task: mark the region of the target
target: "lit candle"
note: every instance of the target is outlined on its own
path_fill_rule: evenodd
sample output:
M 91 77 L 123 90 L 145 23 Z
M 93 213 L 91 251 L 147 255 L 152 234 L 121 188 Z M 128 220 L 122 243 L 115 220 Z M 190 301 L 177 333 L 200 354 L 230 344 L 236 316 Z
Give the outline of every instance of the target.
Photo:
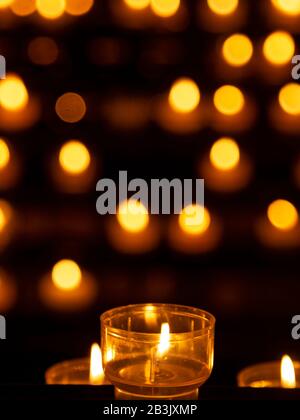
M 174 82 L 168 94 L 159 98 L 155 106 L 156 117 L 158 121 L 166 130 L 181 134 L 196 131 L 203 125 L 204 115 L 203 106 L 200 107 L 201 99 L 201 93 L 196 83 L 191 78 L 183 77 Z
M 150 217 L 146 208 L 141 202 L 133 199 L 122 201 L 119 206 L 116 217 L 111 217 L 107 225 L 108 233 L 108 238 L 113 246 L 119 251 L 127 253 L 141 253 L 150 251 L 159 243 L 159 235 L 158 226 L 155 220 Z
M 169 228 L 169 237 L 170 245 L 175 249 L 183 253 L 203 253 L 211 251 L 216 247 L 220 240 L 221 234 L 221 226 L 215 215 L 211 215 L 208 209 L 202 206 L 193 204 L 184 208 L 179 216 L 172 219 Z
M 209 377 L 213 366 L 213 342 L 215 318 L 207 312 L 198 309 L 174 305 L 152 304 L 150 305 L 133 305 L 114 309 L 105 313 L 101 317 L 101 333 L 102 347 L 105 355 L 110 350 L 110 358 L 104 358 L 105 375 L 115 386 L 115 394 L 118 399 L 197 399 L 198 389 Z M 149 312 L 152 312 L 152 318 L 149 324 Z M 156 323 L 152 322 L 156 316 Z
M 258 220 L 256 227 L 256 233 L 263 244 L 272 248 L 286 248 L 298 246 L 300 245 L 300 227 L 298 211 L 292 203 L 286 200 L 279 199 L 272 202 L 268 207 L 266 215 Z
M 282 357 L 281 362 L 270 362 L 254 365 L 246 368 L 239 373 L 237 380 L 240 387 L 263 388 L 296 388 L 300 387 L 300 362 L 293 362 L 289 356 L 286 355 Z
M 56 186 L 64 192 L 73 193 L 82 193 L 87 191 L 91 186 L 95 176 L 97 165 L 96 159 L 92 157 L 87 147 L 79 140 L 70 140 L 63 145 L 56 156 L 51 161 L 51 174 Z
M 232 192 L 237 191 L 245 187 L 249 183 L 253 171 L 251 163 L 249 159 L 244 152 L 241 151 L 239 146 L 233 138 L 224 137 L 217 140 L 210 149 L 209 156 L 206 155 L 200 163 L 199 167 L 201 175 L 205 180 L 207 186 L 211 189 L 224 192 Z
M 90 358 L 76 359 L 59 363 L 53 366 L 46 371 L 45 377 L 47 385 L 105 385 L 109 384 L 105 377 L 102 365 L 102 355 L 100 347 L 97 343 L 94 343 L 91 348 L 91 353 Z
M 92 304 L 97 297 L 98 289 L 95 279 L 87 272 L 81 270 L 77 263 L 71 260 L 62 260 L 54 265 L 52 272 L 47 274 L 41 281 L 39 287 L 40 296 L 44 304 L 52 309 L 62 311 L 69 311 L 69 312 L 81 310 Z
M 7 130 L 12 131 L 22 130 L 31 126 L 36 122 L 40 114 L 40 107 L 39 103 L 35 97 L 29 95 L 28 91 L 22 79 L 17 74 L 8 73 L 5 79 L 0 81 L 0 127 Z

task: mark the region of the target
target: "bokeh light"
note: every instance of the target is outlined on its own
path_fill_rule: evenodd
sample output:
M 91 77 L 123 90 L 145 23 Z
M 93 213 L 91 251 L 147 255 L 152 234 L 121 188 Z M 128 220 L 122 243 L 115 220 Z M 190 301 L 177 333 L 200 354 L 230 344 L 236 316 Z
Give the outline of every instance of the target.
M 230 138 L 222 138 L 215 142 L 211 149 L 210 154 L 210 161 L 213 166 L 217 169 L 223 171 L 228 171 L 233 169 L 238 166 L 240 159 L 240 152 L 238 144 L 234 140 Z
M 288 32 L 282 31 L 276 31 L 269 35 L 264 42 L 263 47 L 263 52 L 266 59 L 271 63 L 278 66 L 288 64 L 291 60 L 295 52 L 295 43 L 293 38 Z
M 280 230 L 287 231 L 291 230 L 297 226 L 299 217 L 298 212 L 294 205 L 288 201 L 280 199 L 271 203 L 267 211 L 267 215 L 270 222 L 273 226 Z
M 43 17 L 51 20 L 56 19 L 60 17 L 64 14 L 65 10 L 66 4 L 65 0 L 36 0 L 36 8 L 39 14 Z
M 28 102 L 29 98 L 27 90 L 21 78 L 16 75 L 12 74 L 8 74 L 6 78 L 0 82 L 0 105 L 4 108 L 9 111 L 18 111 L 25 108 Z
M 207 3 L 210 9 L 216 14 L 224 16 L 229 15 L 235 12 L 239 4 L 239 0 L 207 0 Z
M 57 45 L 55 41 L 51 38 L 47 37 L 37 37 L 30 42 L 28 46 L 28 55 L 30 59 L 34 64 L 43 65 L 49 65 L 54 63 L 57 59 L 59 54 L 59 50 Z
M 13 3 L 14 0 L 0 0 L 0 9 L 5 8 L 9 6 Z
M 173 16 L 178 10 L 180 6 L 180 0 L 151 0 L 151 7 L 153 11 L 157 16 L 165 18 Z
M 84 116 L 86 112 L 86 105 L 84 100 L 79 94 L 68 92 L 59 97 L 56 103 L 55 109 L 58 116 L 65 122 L 71 123 L 75 123 L 81 120 Z
M 9 148 L 7 144 L 4 140 L 0 138 L 0 170 L 4 169 L 9 164 L 10 158 L 10 153 Z
M 3 232 L 9 223 L 11 219 L 12 215 L 12 209 L 9 203 L 4 200 L 0 200 L 0 233 Z
M 80 268 L 77 263 L 71 260 L 62 260 L 55 264 L 52 270 L 52 280 L 55 286 L 59 289 L 67 291 L 73 290 L 79 287 L 82 279 L 82 274 Z
M 66 0 L 66 4 L 65 11 L 71 15 L 75 16 L 79 16 L 88 13 L 92 8 L 94 4 L 94 0 Z
M 63 170 L 72 175 L 79 175 L 83 173 L 87 170 L 89 166 L 91 161 L 91 157 L 89 152 L 87 148 L 84 144 L 76 140 L 72 140 L 63 145 L 59 153 L 59 162 Z
M 300 14 L 300 0 L 271 0 L 276 9 L 284 13 L 285 14 L 292 16 L 296 16 Z
M 252 57 L 253 53 L 253 46 L 251 40 L 246 35 L 240 34 L 234 34 L 227 38 L 224 43 L 222 49 L 222 53 L 224 58 L 226 62 L 232 66 L 236 67 L 240 67 L 245 65 L 249 62 Z
M 119 206 L 117 215 L 117 219 L 122 228 L 127 231 L 131 233 L 138 233 L 146 229 L 149 223 L 149 217 L 148 212 L 145 206 L 139 201 L 133 199 L 129 199 L 129 200 L 122 202 Z
M 300 115 L 300 85 L 296 83 L 290 83 L 281 88 L 279 95 L 279 103 L 281 107 L 287 114 L 291 115 L 296 116 Z
M 30 15 L 35 12 L 36 8 L 36 1 L 34 0 L 14 0 L 10 7 L 14 14 L 18 16 L 26 16 Z
M 176 81 L 173 85 L 170 91 L 169 96 L 169 103 L 172 109 L 177 112 L 184 113 L 189 113 L 195 110 L 199 104 L 201 97 L 199 89 L 197 85 L 193 80 L 187 78 L 183 78 Z
M 211 223 L 211 217 L 209 211 L 205 208 L 197 204 L 191 204 L 184 208 L 179 216 L 178 222 L 181 229 L 186 233 L 192 235 L 200 235 L 207 231 Z
M 221 113 L 228 116 L 232 116 L 237 114 L 242 111 L 245 104 L 245 99 L 243 94 L 240 89 L 234 86 L 230 85 L 226 85 L 221 87 L 215 92 L 214 97 L 214 104 L 217 110 Z
M 130 8 L 136 10 L 142 10 L 147 8 L 150 4 L 150 0 L 124 0 L 124 3 Z

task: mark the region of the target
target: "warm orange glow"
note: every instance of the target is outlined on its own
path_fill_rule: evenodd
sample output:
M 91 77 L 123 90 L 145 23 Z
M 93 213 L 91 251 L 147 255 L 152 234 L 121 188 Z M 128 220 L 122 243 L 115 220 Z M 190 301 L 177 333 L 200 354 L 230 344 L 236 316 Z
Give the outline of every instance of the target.
M 11 218 L 12 214 L 12 209 L 10 205 L 5 201 L 4 200 L 0 200 L 0 234 L 5 229 L 9 222 Z
M 30 42 L 28 48 L 28 53 L 29 57 L 33 63 L 40 65 L 48 65 L 52 64 L 57 60 L 59 53 L 58 47 L 56 43 L 52 38 L 44 37 L 37 37 Z
M 35 12 L 36 9 L 35 0 L 14 0 L 10 7 L 14 14 L 16 14 L 18 16 L 27 16 Z
M 212 165 L 217 169 L 223 171 L 228 171 L 233 169 L 238 166 L 240 159 L 240 152 L 238 144 L 234 140 L 230 138 L 222 138 L 215 142 L 211 149 L 210 154 L 210 160 Z
M 70 123 L 74 123 L 80 121 L 84 116 L 86 112 L 86 105 L 84 99 L 79 95 L 75 93 L 69 92 L 59 97 L 56 103 L 55 109 L 58 116 L 64 121 Z
M 285 65 L 289 63 L 294 55 L 295 51 L 295 42 L 292 36 L 288 32 L 280 31 L 276 31 L 269 35 L 266 39 L 263 45 L 263 52 L 266 59 L 272 64 L 280 66 L 281 65 Z
M 170 91 L 169 98 L 169 103 L 172 109 L 177 112 L 184 113 L 188 113 L 193 111 L 196 109 L 200 102 L 201 97 L 199 89 L 197 85 L 193 80 L 187 78 L 183 78 L 176 81 L 173 85 Z
M 0 9 L 5 8 L 9 6 L 13 3 L 14 0 L 0 0 Z
M 296 16 L 300 14 L 300 0 L 271 0 L 274 7 L 281 12 L 287 15 L 294 16 Z
M 211 223 L 211 218 L 208 210 L 205 208 L 197 204 L 191 204 L 183 209 L 179 217 L 179 225 L 182 230 L 186 233 L 190 235 L 201 235 L 207 231 Z
M 122 228 L 127 231 L 131 233 L 138 233 L 146 229 L 149 223 L 149 216 L 147 210 L 143 204 L 136 200 L 130 199 L 122 203 L 121 203 L 118 210 L 117 219 Z
M 281 107 L 287 114 L 295 116 L 299 116 L 300 114 L 300 85 L 296 83 L 290 83 L 286 85 L 280 90 L 279 97 L 279 103 Z
M 75 16 L 79 16 L 87 13 L 90 11 L 94 4 L 94 0 L 66 0 L 66 5 L 65 9 L 67 13 L 68 13 Z
M 10 158 L 10 152 L 7 144 L 4 140 L 0 138 L 0 170 L 4 169 L 9 164 Z
M 227 63 L 235 67 L 241 67 L 245 65 L 249 62 L 252 57 L 253 53 L 253 46 L 251 40 L 246 35 L 240 34 L 234 34 L 227 38 L 223 44 L 222 53 L 224 58 Z
M 159 341 L 158 349 L 158 353 L 160 356 L 164 356 L 170 347 L 170 327 L 168 323 L 163 323 L 161 326 L 160 343 Z
M 229 15 L 235 12 L 238 6 L 239 2 L 239 0 L 207 0 L 207 3 L 210 9 L 216 14 L 224 16 Z
M 91 348 L 90 365 L 90 376 L 89 374 L 90 382 L 91 384 L 95 385 L 103 383 L 104 377 L 104 372 L 102 362 L 102 354 L 100 346 L 96 343 L 94 343 Z
M 43 17 L 50 20 L 59 18 L 63 15 L 65 10 L 66 4 L 65 0 L 36 0 L 36 7 L 39 14 Z
M 230 85 L 224 85 L 217 90 L 214 95 L 214 104 L 217 110 L 221 113 L 228 116 L 232 116 L 237 114 L 242 111 L 245 104 L 245 99 L 243 94 L 240 89 L 234 86 Z
M 77 263 L 71 260 L 62 260 L 55 264 L 52 270 L 52 280 L 55 286 L 59 289 L 66 291 L 70 291 L 78 288 L 82 280 L 82 274 L 80 268 Z
M 287 355 L 286 355 L 282 357 L 281 366 L 281 386 L 284 388 L 296 388 L 296 381 L 295 370 L 293 362 L 291 358 Z
M 271 224 L 275 227 L 280 230 L 287 231 L 291 230 L 297 226 L 299 217 L 297 210 L 293 204 L 285 200 L 279 199 L 270 204 L 267 212 L 268 218 Z
M 59 155 L 59 162 L 63 170 L 67 172 L 72 175 L 78 175 L 84 173 L 88 168 L 90 164 L 91 160 L 90 154 L 88 150 L 85 145 L 80 142 L 76 140 L 71 140 L 62 146 Z
M 4 108 L 9 111 L 18 111 L 25 108 L 27 104 L 29 99 L 27 90 L 21 78 L 16 75 L 10 74 L 4 80 L 0 81 L 0 105 Z
M 145 306 L 145 318 L 146 324 L 150 326 L 151 325 L 155 324 L 157 320 L 157 316 L 155 308 L 156 307 L 152 305 L 149 305 Z
M 166 18 L 174 15 L 178 10 L 180 6 L 180 0 L 151 0 L 151 7 L 154 13 L 160 17 Z
M 125 4 L 130 8 L 136 10 L 142 10 L 146 8 L 150 5 L 150 0 L 124 0 Z

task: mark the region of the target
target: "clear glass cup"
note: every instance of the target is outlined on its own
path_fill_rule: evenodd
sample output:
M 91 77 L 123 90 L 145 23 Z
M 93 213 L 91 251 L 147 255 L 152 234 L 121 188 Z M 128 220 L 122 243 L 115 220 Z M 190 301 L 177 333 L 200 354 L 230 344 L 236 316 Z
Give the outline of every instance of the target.
M 116 399 L 196 399 L 198 395 L 198 389 L 209 377 L 213 367 L 215 318 L 207 312 L 197 308 L 168 304 L 137 304 L 110 310 L 101 315 L 101 344 L 105 374 L 108 380 L 114 384 Z

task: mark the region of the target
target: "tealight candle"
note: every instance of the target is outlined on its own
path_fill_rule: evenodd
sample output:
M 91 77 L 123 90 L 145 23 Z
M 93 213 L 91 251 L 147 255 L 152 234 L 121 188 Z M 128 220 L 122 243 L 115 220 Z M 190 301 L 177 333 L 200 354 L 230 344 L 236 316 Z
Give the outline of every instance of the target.
M 165 129 L 179 134 L 193 132 L 199 129 L 203 124 L 204 116 L 204 109 L 201 103 L 201 93 L 196 83 L 191 78 L 184 77 L 175 81 L 171 87 L 169 93 L 159 98 L 155 104 L 155 108 L 156 118 L 159 124 Z
M 71 260 L 62 260 L 54 265 L 52 272 L 43 277 L 39 286 L 39 292 L 41 299 L 45 305 L 55 310 L 66 311 L 75 311 L 86 308 L 88 306 L 93 303 L 97 295 L 98 289 L 95 279 L 87 272 L 81 270 L 77 263 Z
M 171 222 L 169 228 L 169 237 L 170 245 L 176 250 L 186 254 L 198 254 L 212 251 L 217 245 L 220 240 L 221 234 L 221 226 L 215 215 L 211 215 L 208 209 L 198 205 L 188 205 L 178 217 L 174 217 Z
M 251 366 L 246 368 L 239 373 L 237 379 L 239 387 L 264 388 L 300 388 L 300 362 L 293 362 L 289 356 L 283 356 L 281 361 L 263 363 Z
M 200 171 L 201 175 L 205 180 L 207 186 L 211 189 L 224 192 L 232 192 L 237 191 L 247 186 L 251 178 L 252 172 L 252 166 L 250 161 L 246 154 L 240 150 L 240 148 L 234 139 L 226 137 L 224 137 L 217 140 L 210 149 L 209 156 L 205 156 L 203 160 L 200 163 Z
M 198 389 L 209 377 L 213 367 L 214 335 L 215 318 L 210 314 L 202 310 L 184 306 L 160 304 L 141 304 L 118 308 L 105 312 L 101 317 L 101 338 L 103 353 L 103 364 L 106 377 L 115 385 L 115 394 L 118 399 L 195 399 L 198 395 Z
M 293 204 L 286 200 L 279 199 L 272 202 L 268 207 L 266 215 L 258 220 L 256 227 L 257 234 L 262 243 L 271 248 L 286 248 L 298 246 L 300 245 L 300 232 L 299 215 L 297 210 Z
M 100 347 L 97 343 L 93 343 L 91 350 L 91 354 L 90 358 L 76 359 L 60 363 L 53 366 L 48 369 L 45 375 L 47 385 L 105 385 L 109 384 L 105 377 L 102 365 L 102 355 Z
M 119 206 L 116 217 L 111 217 L 107 225 L 108 233 L 108 238 L 112 245 L 119 251 L 126 253 L 141 253 L 150 251 L 159 243 L 159 233 L 157 223 L 150 217 L 146 208 L 142 203 L 132 199 L 123 201 Z

